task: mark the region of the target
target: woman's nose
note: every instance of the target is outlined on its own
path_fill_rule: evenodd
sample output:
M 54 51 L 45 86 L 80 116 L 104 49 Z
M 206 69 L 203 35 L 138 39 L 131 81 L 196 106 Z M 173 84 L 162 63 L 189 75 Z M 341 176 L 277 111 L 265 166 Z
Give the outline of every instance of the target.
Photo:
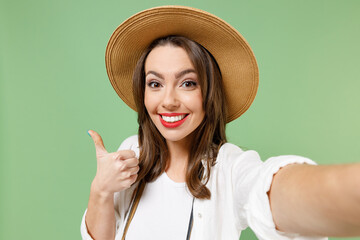
M 180 105 L 180 103 L 176 92 L 174 88 L 169 87 L 165 90 L 164 94 L 162 104 L 163 107 L 169 110 L 173 110 L 177 109 Z

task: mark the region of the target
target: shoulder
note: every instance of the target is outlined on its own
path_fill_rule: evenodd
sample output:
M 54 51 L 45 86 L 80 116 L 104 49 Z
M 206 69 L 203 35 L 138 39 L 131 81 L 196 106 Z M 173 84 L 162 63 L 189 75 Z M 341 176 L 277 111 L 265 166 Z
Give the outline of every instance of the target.
M 260 156 L 259 155 L 256 151 L 252 150 L 248 150 L 246 151 L 242 150 L 239 146 L 229 143 L 224 143 L 221 147 L 218 153 L 217 161 L 218 160 L 225 163 L 228 162 L 247 162 L 256 160 L 260 160 Z
M 133 145 L 138 145 L 138 135 L 135 135 L 131 136 L 125 139 L 121 144 L 119 148 L 119 149 L 121 148 L 125 148 L 129 147 Z
M 218 153 L 216 161 L 216 165 L 213 167 L 215 171 L 220 171 L 224 173 L 232 178 L 245 177 L 251 175 L 255 175 L 259 171 L 263 164 L 263 163 L 257 151 L 251 150 L 244 151 L 239 147 L 233 144 L 229 143 L 224 143 L 221 147 Z
M 244 152 L 240 147 L 231 143 L 224 143 L 220 148 L 218 155 L 219 153 L 219 155 L 236 154 L 240 154 Z

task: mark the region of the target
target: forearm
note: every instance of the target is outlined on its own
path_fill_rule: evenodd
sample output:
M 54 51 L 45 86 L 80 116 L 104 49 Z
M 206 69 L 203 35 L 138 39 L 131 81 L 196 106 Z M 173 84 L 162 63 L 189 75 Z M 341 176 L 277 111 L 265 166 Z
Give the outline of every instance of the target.
M 325 166 L 299 165 L 296 164 L 288 166 L 281 170 L 275 175 L 269 196 L 271 205 L 272 212 L 277 228 L 282 231 L 300 233 L 306 235 L 339 236 L 353 236 L 360 235 L 360 164 L 334 165 Z
M 114 205 L 113 194 L 106 194 L 102 193 L 95 188 L 92 183 L 89 200 L 88 207 L 86 215 L 85 220 L 89 234 L 91 235 L 93 239 L 98 240 L 113 240 L 115 237 L 115 214 Z

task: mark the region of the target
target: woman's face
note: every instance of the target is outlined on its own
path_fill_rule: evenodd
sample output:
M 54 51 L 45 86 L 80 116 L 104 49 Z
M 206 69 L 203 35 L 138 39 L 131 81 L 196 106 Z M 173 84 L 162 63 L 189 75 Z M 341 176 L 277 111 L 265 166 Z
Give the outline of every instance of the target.
M 182 48 L 169 45 L 155 47 L 149 54 L 145 62 L 145 94 L 144 103 L 151 119 L 159 131 L 166 140 L 175 142 L 189 138 L 191 133 L 199 126 L 203 119 L 205 114 L 203 107 L 202 96 L 201 90 L 198 78 L 193 65 L 186 51 Z

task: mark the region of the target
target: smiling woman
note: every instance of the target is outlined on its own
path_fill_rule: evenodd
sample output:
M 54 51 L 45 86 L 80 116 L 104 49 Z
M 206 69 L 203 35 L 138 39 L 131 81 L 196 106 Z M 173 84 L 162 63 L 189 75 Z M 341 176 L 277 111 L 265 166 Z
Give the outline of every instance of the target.
M 318 166 L 310 159 L 293 155 L 274 157 L 262 162 L 256 151 L 244 151 L 226 140 L 225 125 L 246 111 L 254 99 L 258 84 L 258 71 L 255 58 L 248 44 L 238 32 L 219 18 L 203 11 L 185 7 L 169 6 L 149 9 L 135 15 L 119 26 L 110 39 L 106 54 L 107 72 L 114 88 L 125 103 L 138 112 L 139 131 L 137 136 L 133 136 L 124 141 L 117 152 L 109 153 L 105 150 L 101 137 L 95 131 L 88 131 L 95 143 L 98 163 L 97 173 L 92 183 L 88 207 L 84 215 L 81 227 L 83 239 L 191 239 L 239 239 L 242 230 L 249 226 L 260 239 L 282 240 L 287 239 L 303 240 L 326 239 L 326 235 L 347 236 L 360 234 L 360 189 L 360 164 L 344 166 Z
M 165 139 L 169 142 L 176 142 L 178 141 L 191 142 L 191 134 L 200 124 L 203 120 L 205 115 L 203 105 L 201 89 L 197 79 L 197 74 L 194 69 L 193 65 L 184 49 L 180 47 L 169 46 L 160 46 L 153 49 L 147 57 L 145 65 L 146 82 L 144 103 L 147 111 L 152 121 Z
M 153 156 L 151 160 L 141 159 L 139 164 L 151 162 L 149 167 L 140 167 L 139 180 L 149 174 L 145 171 L 154 171 L 148 181 L 152 181 L 166 170 L 169 174 L 174 169 L 169 167 L 180 163 L 179 159 L 172 163 L 169 155 L 174 149 L 174 144 L 183 146 L 182 148 L 192 150 L 181 151 L 184 161 L 181 167 L 176 167 L 182 170 L 182 174 L 175 173 L 173 179 L 186 181 L 192 194 L 200 198 L 210 198 L 210 193 L 200 179 L 191 176 L 198 175 L 202 165 L 202 157 L 210 152 L 215 156 L 220 145 L 226 141 L 225 132 L 225 122 L 226 118 L 224 92 L 222 84 L 220 71 L 213 57 L 197 43 L 181 36 L 168 36 L 163 38 L 156 39 L 143 53 L 138 62 L 134 74 L 134 99 L 138 110 L 139 133 L 139 140 L 142 144 L 144 153 L 142 156 Z M 206 162 L 208 172 L 213 164 L 213 160 Z M 184 117 L 179 121 L 174 121 L 176 115 Z M 158 159 L 164 159 L 165 165 Z M 159 167 L 154 168 L 157 164 Z M 145 154 L 148 152 L 153 154 Z

